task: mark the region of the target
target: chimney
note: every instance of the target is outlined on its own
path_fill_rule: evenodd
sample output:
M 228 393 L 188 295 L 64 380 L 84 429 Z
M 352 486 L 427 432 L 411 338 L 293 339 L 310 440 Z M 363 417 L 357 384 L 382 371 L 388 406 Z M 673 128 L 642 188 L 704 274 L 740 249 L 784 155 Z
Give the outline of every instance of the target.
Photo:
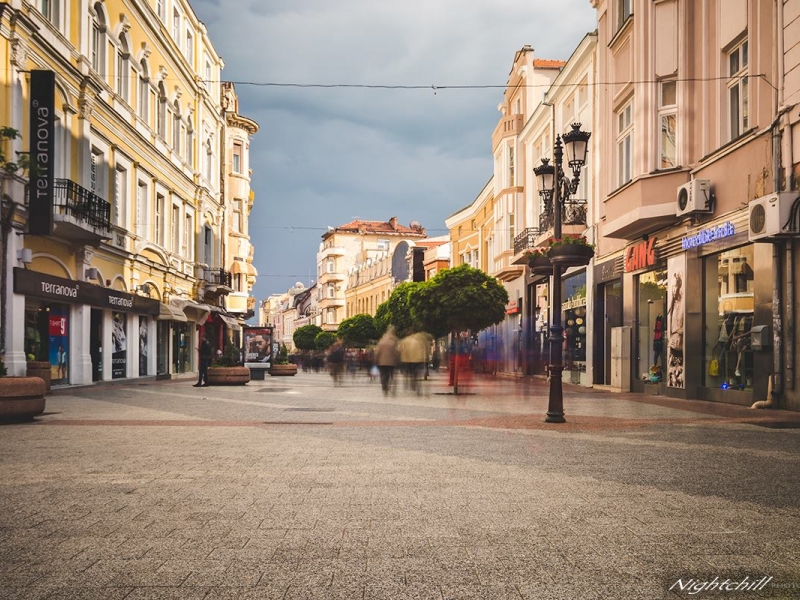
M 389 221 L 389 223 L 392 229 L 395 230 L 397 229 L 397 217 L 391 217 Z

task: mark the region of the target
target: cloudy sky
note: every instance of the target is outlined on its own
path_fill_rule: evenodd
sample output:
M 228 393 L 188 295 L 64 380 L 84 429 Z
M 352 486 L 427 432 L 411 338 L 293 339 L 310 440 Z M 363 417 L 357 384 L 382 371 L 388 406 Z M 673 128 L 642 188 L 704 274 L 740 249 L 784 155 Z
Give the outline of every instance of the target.
M 356 218 L 384 221 L 395 215 L 402 224 L 420 220 L 431 236 L 446 234 L 444 219 L 475 198 L 492 174 L 491 135 L 498 120 L 503 88 L 434 91 L 429 86 L 468 85 L 505 86 L 515 52 L 527 43 L 535 49 L 537 58 L 566 60 L 586 33 L 596 29 L 596 14 L 587 0 L 405 0 L 396 3 L 383 0 L 193 0 L 193 5 L 225 63 L 223 79 L 237 82 L 241 113 L 259 122 L 260 130 L 251 143 L 251 163 L 256 201 L 249 225 L 259 277 L 254 293 L 259 300 L 285 291 L 298 280 L 308 287 L 315 277 L 315 255 L 326 226 L 338 226 Z M 255 85 L 270 82 L 288 84 L 424 86 L 428 89 L 314 88 Z

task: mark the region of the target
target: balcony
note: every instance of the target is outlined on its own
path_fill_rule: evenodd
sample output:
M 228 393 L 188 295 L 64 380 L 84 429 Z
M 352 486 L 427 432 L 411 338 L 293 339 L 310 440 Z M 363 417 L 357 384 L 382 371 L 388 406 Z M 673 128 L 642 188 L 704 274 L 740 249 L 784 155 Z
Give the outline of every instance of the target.
M 233 291 L 232 284 L 232 273 L 221 268 L 219 269 L 204 269 L 202 281 L 204 285 L 203 292 L 206 298 L 216 298 L 222 295 L 226 295 Z
M 561 210 L 562 226 L 562 235 L 569 235 L 574 236 L 583 234 L 586 228 L 587 218 L 587 201 L 584 199 L 573 199 L 566 202 Z M 534 246 L 541 246 L 545 244 L 550 237 L 552 237 L 555 224 L 555 214 L 551 207 L 547 205 L 544 211 L 539 214 L 539 233 Z
M 492 140 L 493 148 L 496 148 L 501 140 L 508 137 L 516 137 L 521 131 L 524 124 L 523 119 L 523 115 L 519 114 L 504 117 L 500 120 L 493 133 Z
M 524 255 L 525 252 L 536 247 L 536 239 L 539 234 L 539 228 L 526 228 L 514 238 L 514 256 L 511 264 L 520 265 L 527 264 L 527 260 Z
M 634 240 L 680 221 L 676 215 L 675 202 L 677 187 L 689 181 L 687 170 L 678 170 L 658 173 L 641 177 L 612 193 L 605 199 L 603 207 L 605 220 L 601 226 L 601 236 L 629 240 Z
M 330 257 L 343 256 L 346 254 L 345 248 L 337 246 L 330 246 L 322 249 L 318 256 L 318 261 L 322 261 Z
M 53 236 L 67 241 L 96 246 L 103 240 L 111 239 L 111 226 L 110 221 L 111 205 L 94 193 L 67 179 L 55 179 L 54 184 L 54 219 Z

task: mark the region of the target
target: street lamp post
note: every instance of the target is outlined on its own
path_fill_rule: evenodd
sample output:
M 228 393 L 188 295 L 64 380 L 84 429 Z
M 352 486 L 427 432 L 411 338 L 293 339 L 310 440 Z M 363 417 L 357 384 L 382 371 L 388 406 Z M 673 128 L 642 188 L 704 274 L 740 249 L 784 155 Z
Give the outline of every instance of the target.
M 539 193 L 547 207 L 552 210 L 554 237 L 559 240 L 562 236 L 562 219 L 565 206 L 571 196 L 576 193 L 580 180 L 580 172 L 585 163 L 590 133 L 582 131 L 580 123 L 574 123 L 570 132 L 556 136 L 553 154 L 553 165 L 549 164 L 549 159 L 542 159 L 542 165 L 533 169 L 539 184 Z M 548 409 L 545 421 L 551 423 L 564 423 L 562 374 L 564 369 L 562 352 L 563 338 L 563 328 L 561 322 L 561 288 L 562 266 L 553 262 L 553 286 L 551 291 L 550 362 L 550 381 Z M 567 178 L 563 169 L 563 147 L 566 146 L 568 164 L 573 174 L 573 179 Z

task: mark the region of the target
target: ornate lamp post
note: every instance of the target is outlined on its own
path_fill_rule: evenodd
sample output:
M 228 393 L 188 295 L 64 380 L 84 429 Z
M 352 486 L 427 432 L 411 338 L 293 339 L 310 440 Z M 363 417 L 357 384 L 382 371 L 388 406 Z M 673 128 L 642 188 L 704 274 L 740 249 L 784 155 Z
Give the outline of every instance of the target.
M 538 181 L 539 193 L 546 207 L 553 211 L 554 237 L 559 240 L 562 236 L 562 218 L 565 206 L 571 196 L 576 193 L 580 180 L 580 172 L 585 163 L 589 139 L 592 133 L 581 131 L 581 123 L 574 123 L 570 132 L 556 136 L 553 153 L 554 165 L 547 159 L 542 159 L 542 165 L 533 169 Z M 563 328 L 561 322 L 561 288 L 562 266 L 553 262 L 553 287 L 551 291 L 550 362 L 550 383 L 548 409 L 545 421 L 552 423 L 564 423 L 562 378 L 563 366 L 562 348 L 563 340 Z M 563 149 L 565 145 L 567 153 L 567 163 L 573 174 L 573 179 L 567 178 L 563 169 Z

